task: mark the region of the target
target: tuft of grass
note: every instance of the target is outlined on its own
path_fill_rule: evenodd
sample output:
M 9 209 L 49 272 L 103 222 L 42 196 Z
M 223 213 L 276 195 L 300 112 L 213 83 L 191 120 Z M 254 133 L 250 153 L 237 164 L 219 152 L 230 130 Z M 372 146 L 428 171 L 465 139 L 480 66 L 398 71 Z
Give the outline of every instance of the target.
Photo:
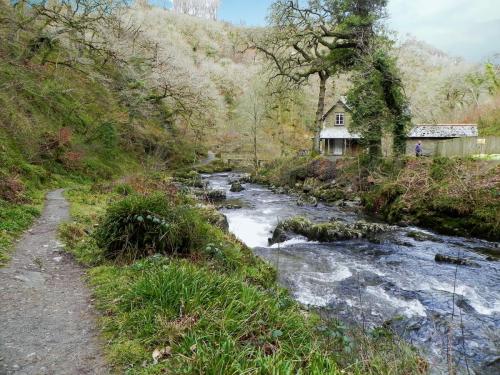
M 270 373 L 279 374 L 338 374 L 345 373 L 360 374 L 373 373 L 416 374 L 423 373 L 418 357 L 403 344 L 397 352 L 392 339 L 382 335 L 375 338 L 364 337 L 363 350 L 367 360 L 352 359 L 359 354 L 357 344 L 348 339 L 340 326 L 326 325 L 314 314 L 305 315 L 296 303 L 282 290 L 264 291 L 243 281 L 236 275 L 222 275 L 184 260 L 176 260 L 155 256 L 124 267 L 104 266 L 93 269 L 90 274 L 100 310 L 107 312 L 102 321 L 105 337 L 111 343 L 109 348 L 110 356 L 116 364 L 128 367 L 129 374 L 155 374 L 167 371 L 174 373 L 197 374 L 201 373 L 214 374 Z M 171 354 L 155 365 L 151 358 L 152 350 L 168 347 Z
M 107 257 L 111 259 L 137 259 L 157 253 L 166 254 L 189 254 L 195 250 L 204 247 L 207 238 L 213 237 L 213 229 L 203 218 L 198 211 L 186 203 L 177 202 L 161 193 L 157 193 L 150 196 L 133 195 L 124 199 L 120 200 L 109 206 L 94 235 L 98 246 L 104 249 Z
M 0 200 L 0 266 L 5 265 L 9 259 L 9 253 L 16 238 L 17 238 L 32 225 L 33 221 L 40 215 L 43 203 L 43 197 L 41 193 L 32 194 L 30 199 L 31 203 L 19 204 L 7 202 L 1 199 Z

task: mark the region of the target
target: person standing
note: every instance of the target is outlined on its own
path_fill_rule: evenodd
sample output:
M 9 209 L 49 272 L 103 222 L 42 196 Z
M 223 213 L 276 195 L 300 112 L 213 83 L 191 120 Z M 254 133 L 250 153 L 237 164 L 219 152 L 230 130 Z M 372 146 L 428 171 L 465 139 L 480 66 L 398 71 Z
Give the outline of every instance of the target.
M 416 157 L 421 157 L 423 152 L 422 144 L 421 141 L 419 141 L 416 146 L 415 149 Z

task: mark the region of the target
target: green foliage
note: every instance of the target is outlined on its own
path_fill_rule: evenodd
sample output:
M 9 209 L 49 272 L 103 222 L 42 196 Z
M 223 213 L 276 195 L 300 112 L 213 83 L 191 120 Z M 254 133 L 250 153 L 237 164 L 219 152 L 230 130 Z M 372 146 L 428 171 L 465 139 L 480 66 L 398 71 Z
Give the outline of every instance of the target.
M 9 260 L 8 252 L 17 236 L 18 236 L 30 226 L 36 217 L 38 217 L 40 213 L 40 204 L 41 200 L 38 196 L 36 200 L 37 204 L 18 204 L 10 203 L 0 199 L 0 266 L 5 264 Z
M 98 245 L 105 250 L 106 256 L 111 259 L 138 259 L 155 253 L 168 254 L 188 254 L 193 251 L 201 249 L 211 235 L 212 227 L 204 221 L 198 211 L 186 204 L 177 205 L 170 199 L 161 193 L 150 196 L 133 195 L 115 203 L 108 208 L 106 213 L 94 235 Z
M 449 172 L 449 168 L 454 164 L 452 160 L 448 158 L 444 157 L 435 157 L 432 161 L 430 173 L 430 177 L 434 180 L 436 181 L 440 181 L 444 179 Z
M 363 62 L 357 67 L 358 71 L 353 80 L 353 86 L 348 94 L 348 102 L 352 110 L 352 129 L 361 134 L 363 141 L 369 146 L 369 155 L 373 157 L 379 157 L 381 153 L 380 145 L 384 130 L 393 135 L 394 143 L 394 151 L 396 155 L 404 155 L 406 147 L 406 135 L 411 119 L 408 100 L 405 95 L 402 81 L 394 59 L 386 51 L 379 49 L 371 56 L 367 56 Z
M 293 302 L 281 290 L 274 294 L 263 292 L 233 276 L 222 276 L 182 261 L 170 261 L 159 258 L 150 258 L 125 268 L 101 267 L 92 271 L 92 281 L 95 286 L 100 308 L 112 312 L 113 319 L 104 319 L 104 331 L 123 350 L 123 343 L 133 338 L 135 345 L 119 355 L 120 365 L 133 365 L 131 373 L 159 373 L 162 369 L 189 374 L 202 372 L 234 374 L 249 371 L 275 372 L 280 373 L 301 371 L 314 374 L 314 369 L 336 374 L 337 365 L 334 357 L 327 354 L 327 346 L 320 347 L 320 336 L 314 333 L 313 322 L 305 320 Z M 172 355 L 157 366 L 148 361 L 146 368 L 140 366 L 143 360 L 149 360 L 152 350 L 167 346 L 172 347 Z
M 314 315 L 305 315 L 283 290 L 276 289 L 265 291 L 243 282 L 237 275 L 222 275 L 186 261 L 152 257 L 126 267 L 106 266 L 91 270 L 91 282 L 95 288 L 98 308 L 108 312 L 102 322 L 105 336 L 110 342 L 109 350 L 114 364 L 127 368 L 130 374 L 156 374 L 166 370 L 186 374 L 211 373 L 237 374 L 246 373 L 359 374 L 374 373 L 413 374 L 423 373 L 417 356 L 403 344 L 397 350 L 390 335 L 376 335 L 359 339 L 349 335 L 348 329 L 340 325 L 323 323 Z M 156 365 L 151 360 L 151 353 L 158 348 L 169 348 L 170 354 Z M 358 350 L 363 350 L 363 361 L 357 361 Z
M 498 240 L 500 233 L 500 201 L 499 188 L 494 176 L 498 173 L 498 167 L 467 159 L 436 158 L 429 160 L 413 160 L 396 174 L 392 173 L 386 176 L 385 182 L 379 184 L 363 195 L 363 203 L 367 211 L 377 214 L 392 223 L 403 221 L 430 228 L 446 234 L 457 235 L 469 235 L 494 240 Z
M 126 183 L 121 183 L 114 186 L 113 191 L 114 192 L 120 195 L 125 196 L 131 195 L 135 192 L 133 188 L 133 187 Z

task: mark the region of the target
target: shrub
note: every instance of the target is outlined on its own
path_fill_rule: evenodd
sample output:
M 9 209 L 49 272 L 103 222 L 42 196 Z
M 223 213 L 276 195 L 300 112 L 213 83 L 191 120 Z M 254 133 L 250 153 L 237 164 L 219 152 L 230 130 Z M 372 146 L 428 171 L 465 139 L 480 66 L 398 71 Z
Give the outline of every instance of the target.
M 106 258 L 127 260 L 141 258 L 155 253 L 168 254 L 178 253 L 183 254 L 188 254 L 194 250 L 201 249 L 213 230 L 209 223 L 204 220 L 199 211 L 189 205 L 183 204 L 176 205 L 173 201 L 162 194 L 157 194 L 150 196 L 132 195 L 111 205 L 107 211 L 94 235 L 97 243 L 105 252 Z
M 312 161 L 307 167 L 307 172 L 309 177 L 313 177 L 317 178 L 321 181 L 328 181 L 334 179 L 336 175 L 336 167 L 335 162 L 327 159 L 321 158 L 317 158 Z
M 24 184 L 18 177 L 14 176 L 9 176 L 5 177 L 0 174 L 0 199 L 3 199 L 9 202 L 16 203 L 20 203 L 25 202 L 26 199 L 24 195 L 26 189 Z
M 430 174 L 431 178 L 437 181 L 440 181 L 444 179 L 449 171 L 453 164 L 453 160 L 449 158 L 441 157 L 437 157 L 435 158 L 434 158 L 431 165 Z

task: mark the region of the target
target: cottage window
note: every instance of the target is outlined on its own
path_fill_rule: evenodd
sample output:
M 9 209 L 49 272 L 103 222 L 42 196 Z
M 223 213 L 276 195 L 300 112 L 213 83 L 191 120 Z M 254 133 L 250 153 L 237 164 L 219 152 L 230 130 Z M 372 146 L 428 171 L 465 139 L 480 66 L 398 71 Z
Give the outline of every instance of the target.
M 345 125 L 344 118 L 344 113 L 336 113 L 336 120 L 335 125 L 338 126 L 343 126 Z

